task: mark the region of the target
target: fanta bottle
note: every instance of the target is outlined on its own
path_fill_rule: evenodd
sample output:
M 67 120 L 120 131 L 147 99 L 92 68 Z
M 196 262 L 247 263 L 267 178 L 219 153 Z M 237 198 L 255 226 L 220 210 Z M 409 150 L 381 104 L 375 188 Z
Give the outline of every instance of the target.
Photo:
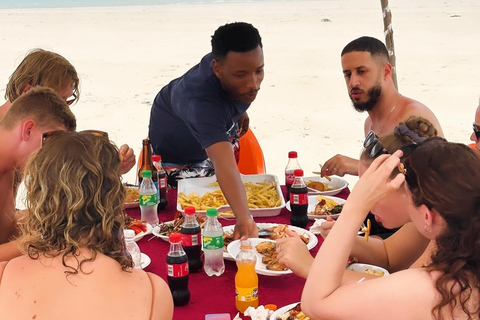
M 237 310 L 242 313 L 250 306 L 254 308 L 258 307 L 258 277 L 255 270 L 256 258 L 255 254 L 251 251 L 252 247 L 249 240 L 241 241 L 240 252 L 236 258 L 236 262 L 238 269 L 235 278 L 236 297 L 235 300 Z

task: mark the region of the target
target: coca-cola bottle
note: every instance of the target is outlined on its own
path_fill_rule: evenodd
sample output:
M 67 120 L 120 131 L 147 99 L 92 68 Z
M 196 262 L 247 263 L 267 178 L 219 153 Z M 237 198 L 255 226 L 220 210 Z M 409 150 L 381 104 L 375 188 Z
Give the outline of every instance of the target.
M 308 217 L 307 213 L 308 209 L 308 190 L 303 180 L 303 169 L 298 169 L 294 171 L 295 178 L 290 190 L 290 197 L 291 217 L 290 219 L 291 225 L 303 228 L 305 228 L 308 222 Z
M 166 261 L 167 263 L 167 278 L 175 306 L 182 306 L 188 304 L 190 297 L 190 292 L 188 286 L 189 275 L 188 258 L 182 247 L 181 240 L 181 234 L 177 233 L 172 233 L 169 237 L 170 244 L 170 249 L 167 255 Z
M 294 181 L 294 171 L 297 169 L 301 169 L 301 168 L 298 162 L 297 156 L 298 156 L 296 151 L 290 151 L 288 154 L 289 159 L 285 170 L 285 181 L 287 193 L 286 196 L 287 202 L 290 198 L 290 190 L 292 185 Z
M 156 167 L 158 175 L 158 206 L 159 210 L 164 210 L 168 204 L 166 195 L 167 193 L 167 178 L 166 173 L 162 165 L 161 160 L 161 156 L 159 155 L 153 155 L 152 158 L 155 167 Z
M 182 246 L 188 257 L 189 272 L 193 273 L 198 272 L 202 269 L 201 250 L 201 229 L 195 215 L 195 207 L 186 207 L 184 213 L 184 222 L 181 229 L 182 239 Z

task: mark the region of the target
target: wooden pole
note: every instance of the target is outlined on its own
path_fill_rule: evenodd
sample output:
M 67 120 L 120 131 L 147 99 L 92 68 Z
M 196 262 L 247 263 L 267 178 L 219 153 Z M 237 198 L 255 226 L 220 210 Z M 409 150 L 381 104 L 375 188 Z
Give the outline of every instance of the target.
M 392 78 L 395 86 L 398 90 L 397 76 L 396 63 L 396 59 L 394 47 L 393 31 L 392 22 L 392 16 L 391 11 L 389 7 L 388 0 L 381 0 L 382 11 L 383 13 L 384 30 L 384 34 L 386 42 L 386 45 L 389 55 L 390 62 L 393 68 L 393 73 Z

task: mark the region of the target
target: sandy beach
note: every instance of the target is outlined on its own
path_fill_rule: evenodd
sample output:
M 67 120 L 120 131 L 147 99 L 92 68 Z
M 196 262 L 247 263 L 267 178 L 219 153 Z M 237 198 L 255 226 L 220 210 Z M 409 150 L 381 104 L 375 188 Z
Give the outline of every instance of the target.
M 265 79 L 258 97 L 249 110 L 250 124 L 264 151 L 268 173 L 278 175 L 282 184 L 288 151 L 297 149 L 301 165 L 307 174 L 337 153 L 358 157 L 363 139 L 363 122 L 367 115 L 354 112 L 347 94 L 340 63 L 340 52 L 348 42 L 362 35 L 369 35 L 384 40 L 381 6 L 378 0 L 342 0 L 336 1 L 218 3 L 212 4 L 182 4 L 136 7 L 38 9 L 18 9 L 0 10 L 0 96 L 4 95 L 8 78 L 30 49 L 40 47 L 64 55 L 76 68 L 81 78 L 81 100 L 72 107 L 77 117 L 79 129 L 99 129 L 109 132 L 111 139 L 118 144 L 127 143 L 139 153 L 142 139 L 147 135 L 151 104 L 158 91 L 173 78 L 180 76 L 210 51 L 210 37 L 218 26 L 235 21 L 248 21 L 258 28 L 263 39 L 265 58 Z M 448 140 L 468 143 L 480 92 L 480 22 L 480 2 L 476 0 L 453 1 L 437 0 L 389 1 L 392 14 L 400 93 L 428 105 L 438 117 Z M 134 169 L 124 176 L 125 181 L 135 182 L 135 174 Z M 352 186 L 358 178 L 348 177 Z

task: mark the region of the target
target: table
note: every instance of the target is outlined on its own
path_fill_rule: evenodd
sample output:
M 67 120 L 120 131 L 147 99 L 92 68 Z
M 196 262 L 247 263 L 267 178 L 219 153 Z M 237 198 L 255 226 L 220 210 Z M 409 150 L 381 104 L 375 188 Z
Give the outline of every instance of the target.
M 203 270 L 198 273 L 191 273 L 189 279 L 189 288 L 192 296 L 188 305 L 174 308 L 173 319 L 181 320 L 192 319 L 204 319 L 206 314 L 229 313 L 233 319 L 237 312 L 235 305 L 235 289 L 234 278 L 237 270 L 235 262 L 225 260 L 225 273 L 220 276 L 207 276 Z M 293 274 L 275 277 L 259 275 L 259 305 L 276 304 L 279 308 L 286 305 L 300 301 L 305 280 Z M 154 273 L 167 281 L 165 258 L 169 249 L 169 243 L 152 235 L 147 235 L 137 243 L 142 252 L 148 255 L 152 260 L 150 265 L 143 270 Z M 168 205 L 159 215 L 159 221 L 164 222 L 173 220 L 176 213 L 176 200 L 177 194 L 176 189 L 170 189 L 167 194 Z M 255 221 L 261 223 L 275 223 L 290 224 L 290 212 L 284 207 L 278 216 L 268 217 L 256 217 Z M 141 216 L 139 208 L 131 208 L 124 211 L 137 219 Z M 236 220 L 219 219 L 220 223 L 225 226 L 234 224 Z M 310 252 L 315 256 L 323 240 L 322 236 L 319 236 L 319 243 Z M 346 198 L 350 192 L 347 187 L 336 197 Z M 310 221 L 306 228 L 307 229 L 312 225 L 314 221 Z M 281 186 L 285 195 L 285 187 Z

